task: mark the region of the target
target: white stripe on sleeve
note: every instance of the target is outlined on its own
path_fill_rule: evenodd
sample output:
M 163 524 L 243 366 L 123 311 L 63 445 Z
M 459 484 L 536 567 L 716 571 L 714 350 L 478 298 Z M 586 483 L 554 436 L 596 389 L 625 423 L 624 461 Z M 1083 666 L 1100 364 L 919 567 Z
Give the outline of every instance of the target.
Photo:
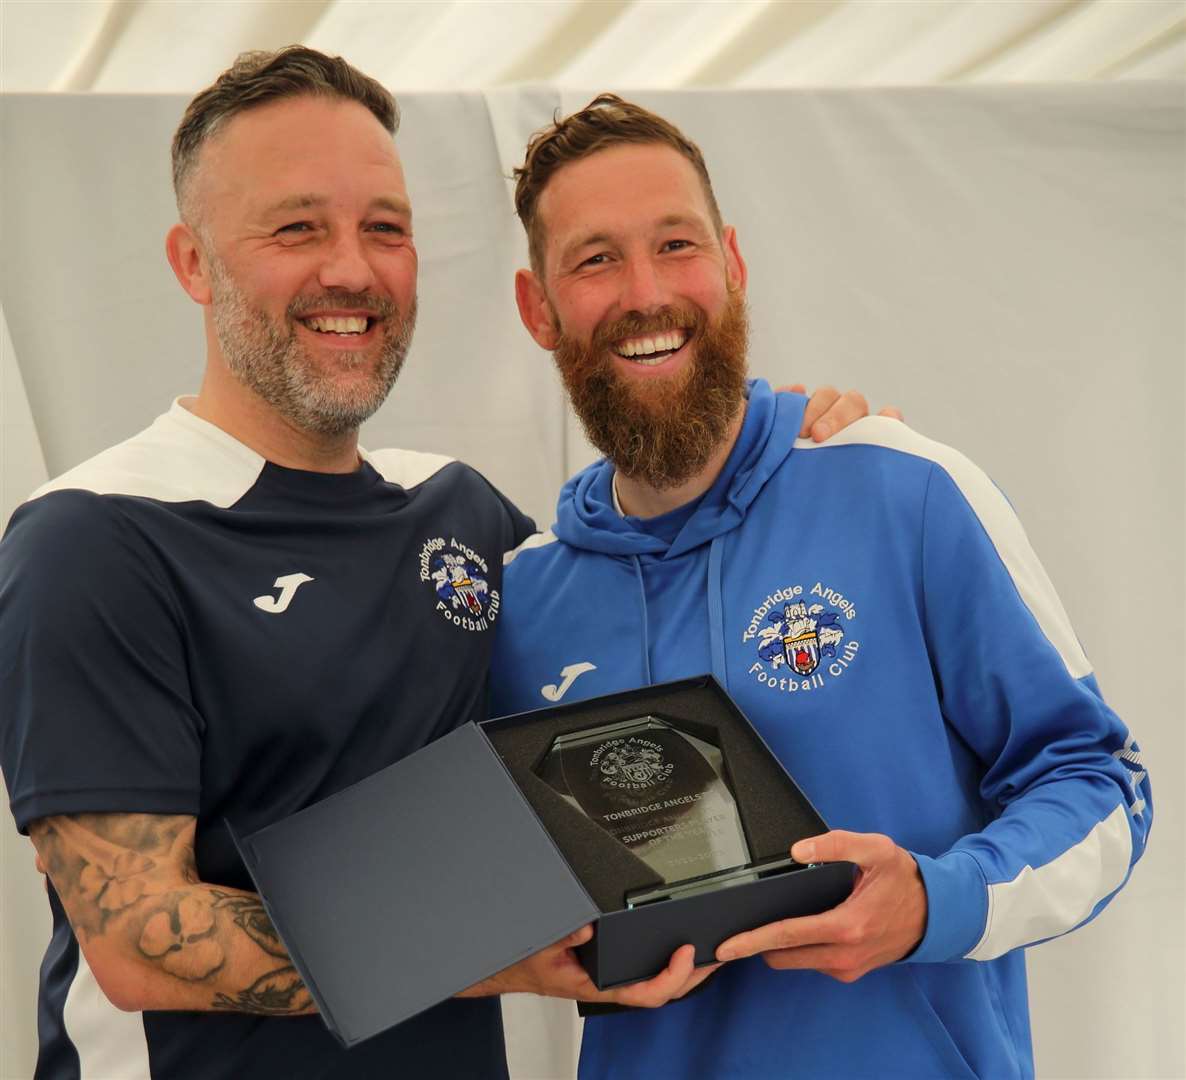
M 988 886 L 988 915 L 983 936 L 966 958 L 974 960 L 990 960 L 1021 946 L 1065 933 L 1086 919 L 1098 903 L 1122 885 L 1131 863 L 1132 845 L 1127 808 L 1121 803 L 1080 842 L 1037 870 L 1026 865 L 1013 880 Z

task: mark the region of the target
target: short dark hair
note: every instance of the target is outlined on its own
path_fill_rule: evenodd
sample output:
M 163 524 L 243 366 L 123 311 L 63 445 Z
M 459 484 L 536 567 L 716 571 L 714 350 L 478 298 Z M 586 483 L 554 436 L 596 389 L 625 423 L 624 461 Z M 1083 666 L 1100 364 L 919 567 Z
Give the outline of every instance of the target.
M 399 125 L 399 108 L 393 96 L 378 82 L 356 69 L 339 56 L 330 56 L 305 46 L 293 45 L 274 51 L 243 52 L 211 85 L 197 94 L 188 106 L 172 142 L 172 178 L 179 209 L 184 214 L 185 191 L 204 143 L 236 115 L 272 101 L 308 95 L 355 101 L 367 108 L 394 137 Z
M 722 220 L 706 165 L 700 148 L 671 123 L 653 112 L 611 93 L 601 93 L 582 109 L 562 119 L 556 117 L 550 126 L 535 133 L 529 141 L 523 166 L 514 170 L 516 211 L 527 233 L 532 267 L 538 272 L 543 268 L 543 231 L 537 212 L 538 201 L 549 180 L 562 167 L 614 145 L 656 143 L 670 146 L 691 162 L 700 177 L 715 227 L 720 233 Z

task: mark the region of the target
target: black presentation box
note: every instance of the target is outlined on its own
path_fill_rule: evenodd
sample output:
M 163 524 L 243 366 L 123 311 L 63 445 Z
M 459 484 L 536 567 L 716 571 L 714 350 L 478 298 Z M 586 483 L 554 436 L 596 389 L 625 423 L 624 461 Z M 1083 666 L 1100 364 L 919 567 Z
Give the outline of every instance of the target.
M 778 919 L 821 912 L 841 902 L 852 889 L 852 864 L 796 865 L 721 889 L 626 908 L 625 893 L 657 883 L 654 871 L 544 783 L 535 772 L 557 736 L 650 714 L 669 721 L 720 746 L 753 860 L 781 857 L 795 841 L 828 828 L 731 699 L 709 675 L 464 726 L 337 795 L 235 841 L 274 924 L 329 1028 L 347 1047 L 380 1033 L 593 921 L 597 933 L 578 953 L 595 984 L 604 989 L 656 975 L 680 945 L 694 943 L 697 964 L 709 963 L 725 937 Z

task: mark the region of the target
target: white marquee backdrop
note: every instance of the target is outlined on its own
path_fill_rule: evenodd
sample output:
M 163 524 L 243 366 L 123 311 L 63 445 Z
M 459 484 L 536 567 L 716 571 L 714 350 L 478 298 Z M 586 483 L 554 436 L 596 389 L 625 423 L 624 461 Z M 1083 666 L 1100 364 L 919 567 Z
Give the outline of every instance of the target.
M 900 403 L 916 428 L 968 451 L 1010 495 L 1059 590 L 1110 700 L 1131 723 L 1152 765 L 1157 815 L 1149 853 L 1126 891 L 1095 925 L 1030 953 L 1038 1073 L 1050 1077 L 1178 1077 L 1186 1073 L 1182 1032 L 1185 887 L 1183 880 L 1183 434 L 1186 268 L 1185 128 L 1181 84 L 1152 84 L 845 91 L 647 92 L 636 96 L 680 123 L 705 149 L 726 217 L 736 223 L 751 272 L 755 372 L 777 379 L 859 385 L 874 401 Z M 143 426 L 177 394 L 195 388 L 202 363 L 199 316 L 173 283 L 162 254 L 162 235 L 172 220 L 166 148 L 183 96 L 8 96 L 0 98 L 0 152 L 6 191 L 0 210 L 0 303 L 12 341 L 1 332 L 3 520 L 45 467 L 51 476 Z M 420 329 L 401 384 L 364 434 L 366 443 L 446 451 L 470 460 L 545 524 L 560 480 L 590 455 L 566 412 L 548 361 L 516 323 L 510 272 L 525 259 L 504 176 L 534 128 L 591 96 L 538 87 L 489 93 L 405 94 L 401 147 L 415 204 L 422 271 Z M 48 925 L 28 846 L 7 823 L 3 830 L 0 950 L 1 1077 L 29 1075 L 36 967 Z M 537 1009 L 521 998 L 511 1007 L 512 1056 L 518 1078 L 571 1076 L 573 1043 L 563 1007 Z
M 0 7 L 0 89 L 12 91 L 191 93 L 210 82 L 236 52 L 300 42 L 326 52 L 339 53 L 390 86 L 416 90 L 477 89 L 540 81 L 565 87 L 594 83 L 659 89 L 1026 82 L 1176 78 L 1186 76 L 1186 8 L 1177 0 L 794 0 L 390 0 L 52 0 L 6 0 Z

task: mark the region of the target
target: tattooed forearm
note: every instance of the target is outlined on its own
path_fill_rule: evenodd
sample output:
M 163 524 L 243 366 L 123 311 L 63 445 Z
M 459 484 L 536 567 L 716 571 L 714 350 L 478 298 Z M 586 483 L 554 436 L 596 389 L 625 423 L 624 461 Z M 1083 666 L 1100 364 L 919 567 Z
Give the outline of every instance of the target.
M 227 958 L 210 898 L 195 889 L 169 894 L 164 905 L 144 918 L 137 945 L 141 954 L 175 977 L 192 981 L 205 979 L 220 969 Z
M 44 819 L 34 823 L 29 832 L 93 967 L 104 960 L 110 986 L 153 987 L 151 1001 L 133 1008 L 213 1008 L 276 1015 L 313 1011 L 313 1004 L 258 896 L 199 882 L 193 852 L 194 818 L 145 815 L 76 815 Z
M 288 959 L 288 955 L 264 908 L 262 901 L 256 896 L 226 893 L 213 887 L 211 893 L 215 899 L 215 908 L 228 910 L 235 923 L 263 950 L 276 957 Z
M 288 961 L 288 955 L 257 896 L 232 893 L 209 885 L 197 890 L 188 890 L 169 895 L 164 906 L 148 917 L 138 943 L 141 954 L 159 964 L 162 969 L 179 979 L 204 983 L 223 971 L 229 954 L 246 938 L 270 956 Z M 313 1003 L 291 962 L 263 973 L 233 995 L 222 990 L 215 991 L 210 1005 L 213 1009 L 242 1011 L 270 1015 L 279 1015 L 309 1011 Z
M 272 1015 L 307 1012 L 313 1005 L 311 997 L 293 966 L 288 963 L 259 977 L 233 997 L 221 992 L 215 995 L 213 1008 Z M 288 961 L 288 955 L 258 896 L 227 893 L 212 887 L 215 908 L 228 912 L 235 924 L 263 950 L 270 955 Z
M 212 1008 L 272 1015 L 280 1015 L 306 1012 L 312 1007 L 312 999 L 293 966 L 287 965 L 264 975 L 233 997 L 222 993 L 216 995 Z

